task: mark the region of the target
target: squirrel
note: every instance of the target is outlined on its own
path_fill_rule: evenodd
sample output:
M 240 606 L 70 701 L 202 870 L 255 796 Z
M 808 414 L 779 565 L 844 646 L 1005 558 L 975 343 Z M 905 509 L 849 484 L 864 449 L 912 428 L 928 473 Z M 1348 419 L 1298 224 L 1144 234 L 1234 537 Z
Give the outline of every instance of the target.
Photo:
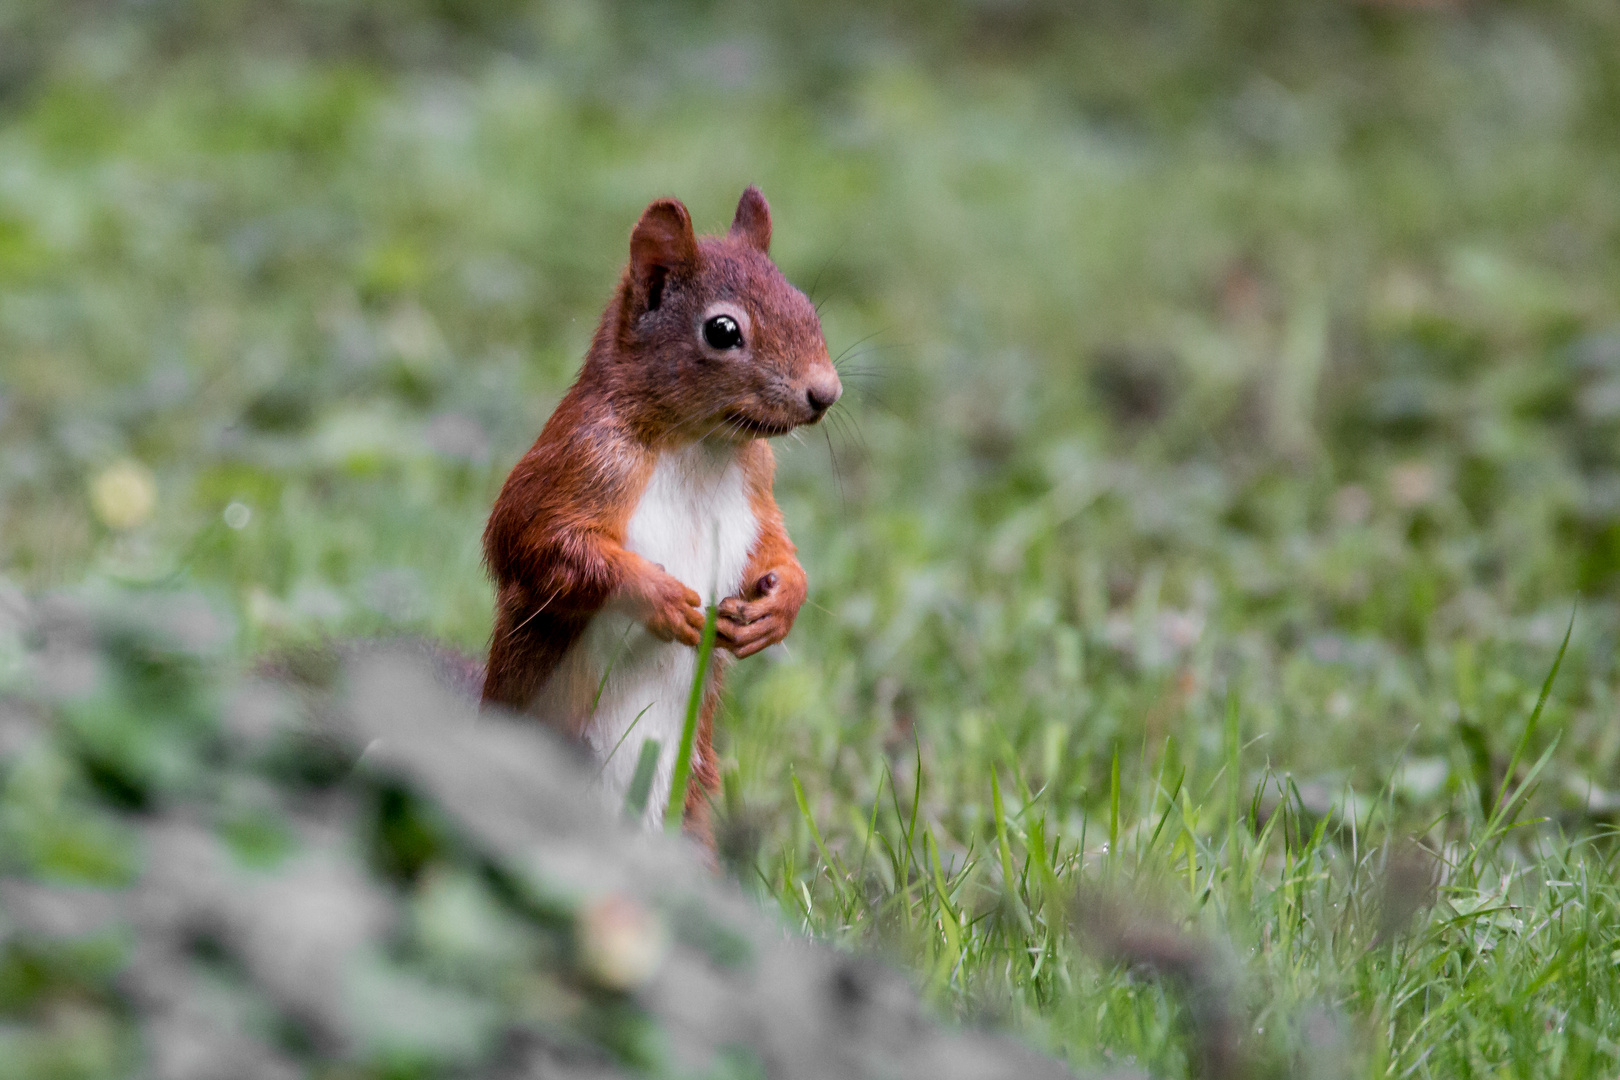
M 683 819 L 684 830 L 712 847 L 707 805 L 719 779 L 711 738 L 727 657 L 745 658 L 785 639 L 806 596 L 807 581 L 773 496 L 774 458 L 768 439 L 820 420 L 843 392 L 814 307 L 769 257 L 772 223 L 767 201 L 755 186 L 744 191 L 726 235 L 697 237 L 685 205 L 670 197 L 651 202 L 632 230 L 628 261 L 575 381 L 503 486 L 484 531 L 484 556 L 496 590 L 496 609 L 482 702 L 532 715 L 588 746 L 609 799 L 623 800 L 646 739 L 662 746 L 643 825 L 661 824 L 688 707 L 707 603 L 717 602 L 716 654 L 702 701 Z

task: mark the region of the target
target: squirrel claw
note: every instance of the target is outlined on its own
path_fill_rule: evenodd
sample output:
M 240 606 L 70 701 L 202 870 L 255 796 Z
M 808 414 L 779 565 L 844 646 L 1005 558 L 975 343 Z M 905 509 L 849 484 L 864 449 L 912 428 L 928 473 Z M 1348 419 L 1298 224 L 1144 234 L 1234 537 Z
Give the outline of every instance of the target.
M 802 590 L 782 588 L 785 573 L 773 570 L 761 574 L 737 593 L 727 598 L 718 605 L 717 642 L 740 659 L 747 657 L 782 641 L 790 630 L 802 598 Z
M 786 621 L 766 611 L 750 622 L 742 623 L 728 619 L 717 622 L 717 642 L 739 658 L 745 658 L 783 640 L 786 636 L 787 628 Z

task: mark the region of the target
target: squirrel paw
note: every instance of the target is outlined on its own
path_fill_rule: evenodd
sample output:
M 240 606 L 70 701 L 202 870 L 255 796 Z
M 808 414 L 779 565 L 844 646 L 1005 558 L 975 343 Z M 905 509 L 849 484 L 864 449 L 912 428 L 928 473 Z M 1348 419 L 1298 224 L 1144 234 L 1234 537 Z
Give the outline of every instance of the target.
M 755 599 L 745 599 L 740 595 L 729 596 L 718 605 L 716 631 L 718 644 L 739 658 L 745 658 L 784 640 L 790 630 L 803 599 L 802 589 L 781 588 L 781 576 L 773 571 L 759 578 L 752 590 Z
M 650 633 L 661 641 L 676 641 L 694 648 L 700 644 L 705 618 L 701 596 L 672 576 L 664 574 L 659 578 L 654 579 L 639 598 L 640 616 Z

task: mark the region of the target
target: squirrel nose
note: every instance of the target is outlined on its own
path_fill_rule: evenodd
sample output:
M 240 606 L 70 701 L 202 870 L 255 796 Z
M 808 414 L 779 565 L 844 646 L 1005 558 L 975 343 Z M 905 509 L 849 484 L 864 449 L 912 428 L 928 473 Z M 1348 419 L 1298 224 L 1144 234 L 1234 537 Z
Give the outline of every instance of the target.
M 828 379 L 812 383 L 807 390 L 806 395 L 808 403 L 812 411 L 819 416 L 840 399 L 842 390 L 840 381 L 834 376 Z

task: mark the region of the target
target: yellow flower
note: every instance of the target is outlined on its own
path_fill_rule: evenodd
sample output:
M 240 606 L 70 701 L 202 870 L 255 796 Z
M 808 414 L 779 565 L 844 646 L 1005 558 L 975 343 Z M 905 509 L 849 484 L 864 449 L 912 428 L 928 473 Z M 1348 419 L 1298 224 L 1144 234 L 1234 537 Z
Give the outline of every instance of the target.
M 112 464 L 97 475 L 90 485 L 91 504 L 96 516 L 107 526 L 115 530 L 130 530 L 146 522 L 152 515 L 156 501 L 156 481 L 151 471 L 139 462 L 127 459 Z

